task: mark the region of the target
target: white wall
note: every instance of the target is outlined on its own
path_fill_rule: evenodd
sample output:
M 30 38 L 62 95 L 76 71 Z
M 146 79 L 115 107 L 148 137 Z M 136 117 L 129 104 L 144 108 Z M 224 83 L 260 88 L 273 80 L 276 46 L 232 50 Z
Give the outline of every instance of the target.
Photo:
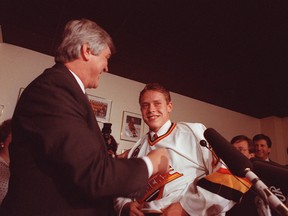
M 177 94 L 172 93 L 172 98 L 174 106 L 174 110 L 172 114 L 172 119 L 176 121 L 201 122 L 207 127 L 211 127 L 215 129 L 227 139 L 229 142 L 234 135 L 244 134 L 251 137 L 256 133 L 260 132 L 260 123 L 259 119 L 258 119 L 245 115 L 223 108 L 194 99 Z
M 19 92 L 20 87 L 25 87 L 35 78 L 44 70 L 42 69 L 52 65 L 54 61 L 52 57 L 39 53 L 35 52 L 22 48 L 3 43 L 0 43 L 0 104 L 4 105 L 3 115 L 0 118 L 0 122 L 2 122 L 8 118 L 12 116 L 15 107 Z
M 0 106 L 2 103 L 5 107 L 3 114 L 0 118 L 0 122 L 12 116 L 19 92 L 20 87 L 25 87 L 46 68 L 54 65 L 54 58 L 40 53 L 8 44 L 0 43 Z M 229 141 L 234 135 L 244 134 L 250 137 L 261 131 L 262 124 L 266 124 L 258 119 L 193 99 L 171 92 L 172 101 L 174 105 L 174 109 L 171 115 L 172 121 L 200 122 L 209 127 L 213 127 Z M 101 77 L 100 86 L 96 89 L 88 89 L 87 93 L 112 100 L 112 105 L 110 121 L 112 124 L 112 134 L 120 145 L 117 152 L 121 152 L 121 150 L 130 148 L 135 143 L 119 139 L 120 135 L 123 111 L 128 111 L 134 113 L 140 114 L 138 102 L 138 97 L 140 92 L 143 88 L 144 84 L 127 79 L 111 74 L 104 73 Z M 281 156 L 278 161 L 277 153 L 282 152 L 274 146 L 277 150 L 272 158 L 280 163 L 288 163 L 287 156 Z M 147 132 L 147 128 L 145 125 L 145 132 Z M 102 128 L 102 122 L 99 127 Z
M 272 142 L 272 147 L 271 158 L 281 162 L 281 163 L 286 164 L 288 165 L 287 160 L 288 162 L 288 118 L 268 117 L 269 118 L 265 118 L 261 119 L 261 130 L 262 132 L 270 137 Z

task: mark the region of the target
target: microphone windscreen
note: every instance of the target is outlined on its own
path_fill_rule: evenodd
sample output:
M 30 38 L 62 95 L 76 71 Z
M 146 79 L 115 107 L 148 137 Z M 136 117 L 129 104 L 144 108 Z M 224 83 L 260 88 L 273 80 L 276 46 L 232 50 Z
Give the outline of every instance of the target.
M 245 169 L 248 168 L 252 171 L 252 164 L 248 158 L 246 157 L 231 144 L 221 135 L 214 129 L 213 128 L 209 128 L 204 131 L 204 136 L 205 138 L 212 147 L 214 151 L 217 155 L 219 157 L 223 160 L 233 174 L 240 177 L 245 177 Z
M 251 159 L 252 161 L 254 171 L 259 177 L 264 179 L 270 183 L 287 186 L 288 180 L 288 167 L 283 166 L 279 165 L 275 165 L 270 163 L 270 162 L 253 159 Z

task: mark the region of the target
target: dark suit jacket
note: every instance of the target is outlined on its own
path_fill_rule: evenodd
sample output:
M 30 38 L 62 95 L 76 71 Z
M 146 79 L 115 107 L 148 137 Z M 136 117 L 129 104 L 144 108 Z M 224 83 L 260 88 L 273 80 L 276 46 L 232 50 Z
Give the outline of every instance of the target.
M 109 156 L 100 130 L 92 110 L 86 97 L 73 76 L 63 64 L 57 64 L 46 70 L 24 90 L 14 112 L 12 131 L 13 140 L 10 146 L 11 167 L 11 176 L 8 193 L 1 207 L 0 216 L 10 215 L 35 216 L 49 215 L 54 216 L 98 216 L 109 215 L 112 208 L 112 198 L 118 196 L 126 196 L 133 192 L 144 189 L 147 182 L 148 174 L 145 162 L 141 159 L 114 159 Z

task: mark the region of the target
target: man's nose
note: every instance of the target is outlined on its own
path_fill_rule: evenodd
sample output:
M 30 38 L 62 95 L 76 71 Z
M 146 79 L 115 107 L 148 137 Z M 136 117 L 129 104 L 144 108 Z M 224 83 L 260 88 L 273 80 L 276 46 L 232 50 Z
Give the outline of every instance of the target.
M 152 104 L 150 104 L 149 107 L 149 111 L 152 111 L 150 112 L 155 111 L 155 106 Z

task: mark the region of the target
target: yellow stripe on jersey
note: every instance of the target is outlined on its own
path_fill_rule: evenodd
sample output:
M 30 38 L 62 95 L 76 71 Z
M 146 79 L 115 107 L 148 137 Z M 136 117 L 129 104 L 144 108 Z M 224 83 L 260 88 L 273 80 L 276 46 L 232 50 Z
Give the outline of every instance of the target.
M 226 169 L 222 168 L 221 168 L 214 173 L 213 173 L 205 177 L 208 180 L 215 183 L 221 184 L 239 191 L 243 193 L 245 193 L 250 189 L 251 185 L 251 183 L 245 178 L 235 177 L 237 176 L 232 175 L 230 171 Z
M 197 184 L 200 187 L 204 188 L 204 189 L 223 197 L 226 199 L 231 200 L 238 202 L 244 194 L 245 193 L 249 190 L 252 184 L 245 178 L 242 178 L 233 176 L 229 170 L 222 168 L 211 174 L 206 176 L 198 181 Z

